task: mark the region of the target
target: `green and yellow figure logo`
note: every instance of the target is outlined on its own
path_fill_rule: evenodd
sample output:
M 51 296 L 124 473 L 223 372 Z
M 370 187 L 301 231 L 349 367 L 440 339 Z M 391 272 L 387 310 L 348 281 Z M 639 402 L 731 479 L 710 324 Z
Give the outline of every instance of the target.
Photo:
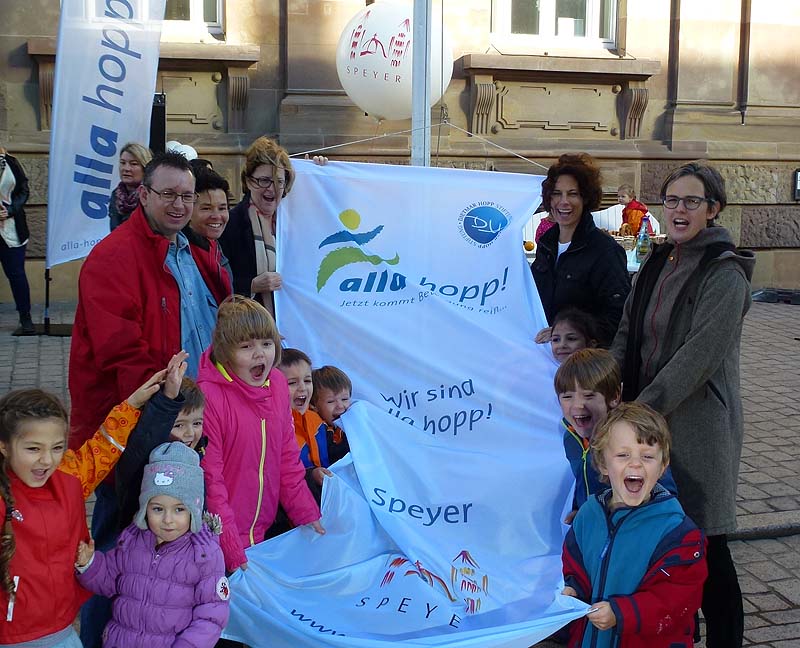
M 400 259 L 398 253 L 391 259 L 385 259 L 377 255 L 367 255 L 361 247 L 379 235 L 385 226 L 381 225 L 368 232 L 357 232 L 361 219 L 360 213 L 353 209 L 346 209 L 339 214 L 339 219 L 346 229 L 335 233 L 327 237 L 319 244 L 319 248 L 340 243 L 352 243 L 356 245 L 348 245 L 331 250 L 323 259 L 318 270 L 317 281 L 317 289 L 319 293 L 336 270 L 355 263 L 367 262 L 376 266 L 382 263 L 397 265 Z

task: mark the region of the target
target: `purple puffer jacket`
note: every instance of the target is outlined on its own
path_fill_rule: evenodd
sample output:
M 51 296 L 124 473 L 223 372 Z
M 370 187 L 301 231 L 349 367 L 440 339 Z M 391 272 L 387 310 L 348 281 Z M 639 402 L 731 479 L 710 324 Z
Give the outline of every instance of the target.
M 204 525 L 198 533 L 188 533 L 156 550 L 154 533 L 131 525 L 123 531 L 115 548 L 106 553 L 96 552 L 89 568 L 77 577 L 84 587 L 98 594 L 113 598 L 112 618 L 103 634 L 103 648 L 212 648 L 218 640 L 229 616 L 229 592 L 222 553 L 217 537 Z

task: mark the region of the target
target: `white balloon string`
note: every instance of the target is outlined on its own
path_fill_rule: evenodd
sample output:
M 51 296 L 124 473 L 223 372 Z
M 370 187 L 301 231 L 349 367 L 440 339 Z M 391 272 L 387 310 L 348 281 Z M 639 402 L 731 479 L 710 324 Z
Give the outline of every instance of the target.
M 412 133 L 424 129 L 424 126 L 414 129 L 410 129 L 377 135 L 372 137 L 342 143 L 325 147 L 317 148 L 293 154 L 289 157 L 297 157 L 326 151 L 338 148 L 377 140 L 398 135 Z M 431 128 L 441 124 L 431 124 Z
M 312 149 L 289 155 L 293 158 L 327 151 L 347 146 L 364 143 L 398 135 L 412 133 L 425 128 L 424 126 L 413 129 L 408 129 L 379 135 L 371 137 L 319 148 Z M 445 119 L 436 123 L 432 123 L 428 128 L 432 128 L 444 126 L 449 126 L 494 147 L 545 170 L 549 168 L 514 151 L 473 133 L 454 124 L 447 119 Z
M 550 168 L 526 157 L 514 151 L 473 133 L 456 125 L 451 122 L 445 122 L 451 127 L 494 147 L 499 149 L 542 169 L 547 170 Z

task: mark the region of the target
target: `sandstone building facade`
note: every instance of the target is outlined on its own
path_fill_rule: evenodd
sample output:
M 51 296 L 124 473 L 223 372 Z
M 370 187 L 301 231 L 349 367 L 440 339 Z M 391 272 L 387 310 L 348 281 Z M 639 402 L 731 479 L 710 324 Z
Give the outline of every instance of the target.
M 796 171 L 800 166 L 800 3 L 770 0 L 438 0 L 434 4 L 453 40 L 455 62 L 452 80 L 442 100 L 431 110 L 434 124 L 445 114 L 450 124 L 432 129 L 432 164 L 539 174 L 542 169 L 487 143 L 486 139 L 547 167 L 561 152 L 588 151 L 603 165 L 605 201 L 613 202 L 618 184 L 632 183 L 657 215 L 659 184 L 669 169 L 687 159 L 706 158 L 719 167 L 728 182 L 730 204 L 722 218 L 741 245 L 758 250 L 754 287 L 800 289 L 800 203 L 796 199 Z M 409 129 L 410 121 L 377 122 L 357 108 L 343 92 L 335 70 L 335 49 L 345 24 L 369 0 L 168 0 L 157 87 L 167 94 L 167 137 L 192 145 L 231 181 L 235 200 L 240 196 L 239 172 L 245 147 L 260 134 L 275 136 L 293 153 Z M 47 198 L 47 162 L 59 4 L 50 0 L 6 0 L 0 6 L 0 142 L 23 163 L 31 179 L 29 269 L 34 297 L 41 298 Z M 408 163 L 411 136 L 403 134 L 331 150 L 331 159 Z M 54 268 L 53 298 L 73 299 L 79 261 Z M 0 285 L 0 299 L 8 300 L 6 283 Z

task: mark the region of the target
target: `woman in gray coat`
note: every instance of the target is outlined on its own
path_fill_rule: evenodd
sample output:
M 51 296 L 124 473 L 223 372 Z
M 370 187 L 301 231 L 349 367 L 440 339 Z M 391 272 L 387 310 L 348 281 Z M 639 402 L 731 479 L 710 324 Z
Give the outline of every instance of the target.
M 743 436 L 743 419 L 739 387 L 739 362 L 742 321 L 750 305 L 750 280 L 755 262 L 753 253 L 735 249 L 728 231 L 714 222 L 727 203 L 724 182 L 717 170 L 703 162 L 690 162 L 673 171 L 660 188 L 668 236 L 668 243 L 655 247 L 642 265 L 626 303 L 612 351 L 623 368 L 623 399 L 647 403 L 666 417 L 673 436 L 671 466 L 678 489 L 678 497 L 688 515 L 703 529 L 708 539 L 707 558 L 709 574 L 704 589 L 702 608 L 706 622 L 707 648 L 740 648 L 743 640 L 743 606 L 737 575 L 727 544 L 727 534 L 736 528 L 735 498 Z

